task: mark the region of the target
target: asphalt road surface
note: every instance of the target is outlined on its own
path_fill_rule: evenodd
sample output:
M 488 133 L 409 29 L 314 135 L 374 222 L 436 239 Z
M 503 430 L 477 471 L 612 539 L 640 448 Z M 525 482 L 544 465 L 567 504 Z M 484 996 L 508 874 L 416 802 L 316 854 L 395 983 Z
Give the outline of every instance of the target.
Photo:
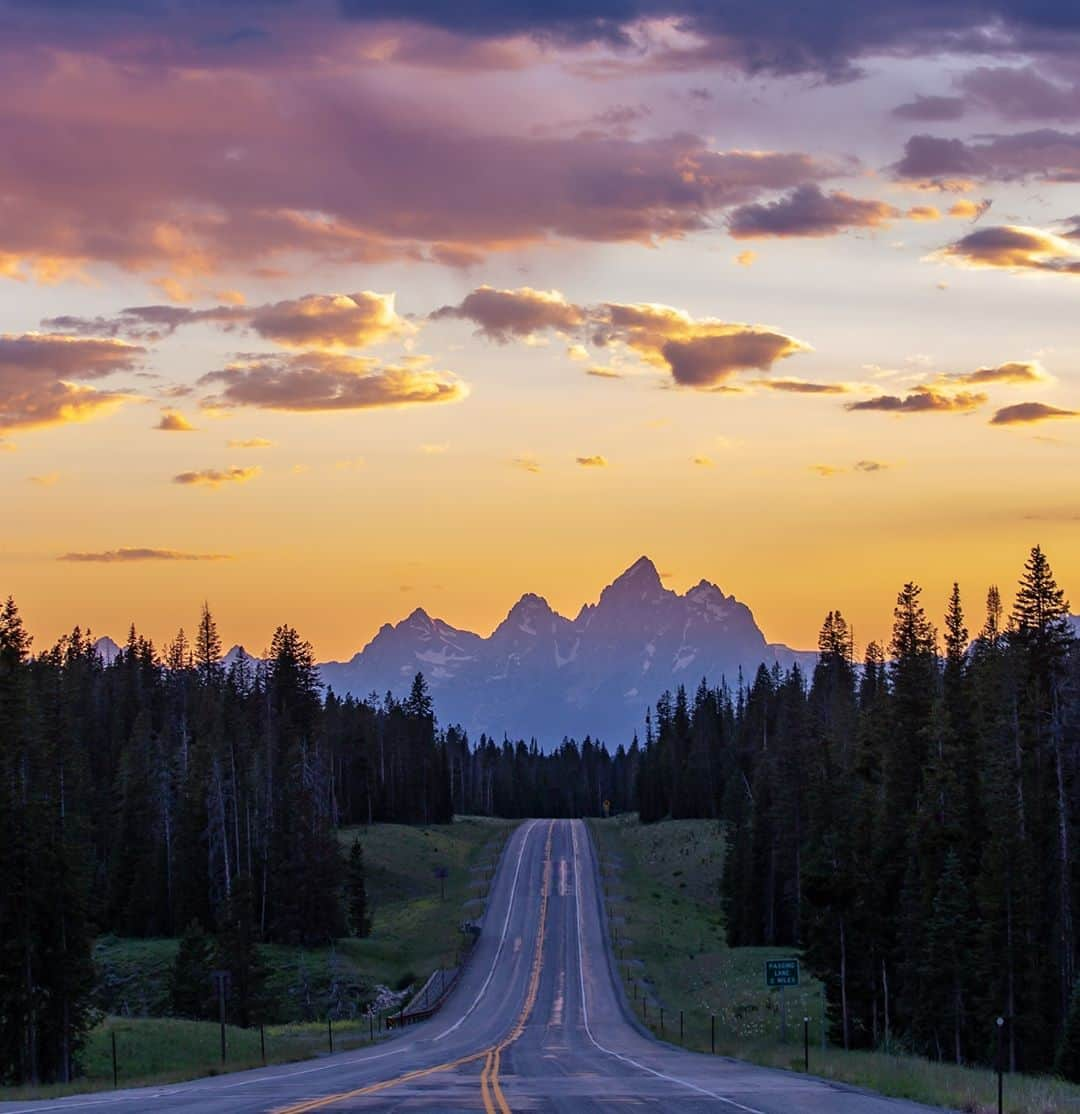
M 27 1103 L 0 1103 L 0 1112 L 87 1111 L 115 1114 L 143 1111 L 301 1114 L 308 1111 L 480 1111 L 491 1114 L 510 1112 L 702 1111 L 758 1114 L 912 1114 L 929 1108 L 794 1074 L 688 1052 L 655 1040 L 638 1026 L 623 997 L 603 926 L 598 869 L 591 840 L 583 822 L 538 820 L 522 823 L 506 846 L 494 881 L 484 927 L 461 982 L 437 1016 L 373 1047 L 310 1061 L 178 1084 Z

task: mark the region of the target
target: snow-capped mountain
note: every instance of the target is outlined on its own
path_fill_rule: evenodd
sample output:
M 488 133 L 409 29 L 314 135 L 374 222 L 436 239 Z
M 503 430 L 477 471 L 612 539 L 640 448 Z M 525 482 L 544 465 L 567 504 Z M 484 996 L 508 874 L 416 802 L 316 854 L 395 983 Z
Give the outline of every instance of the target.
M 587 733 L 615 745 L 642 733 L 645 710 L 663 690 L 683 683 L 692 690 L 704 676 L 713 685 L 725 677 L 734 686 L 741 668 L 749 680 L 760 664 L 812 663 L 817 656 L 768 644 L 747 606 L 705 579 L 683 595 L 665 588 L 653 563 L 643 556 L 603 591 L 597 603 L 585 605 L 573 621 L 555 612 L 542 597 L 529 593 L 522 597 L 488 638 L 457 629 L 419 609 L 396 625 L 384 625 L 372 641 L 349 661 L 320 665 L 322 680 L 340 694 L 406 693 L 417 671 L 426 675 L 441 724 L 461 723 L 475 740 L 482 731 L 497 738 L 535 737 L 548 749 L 567 735 L 582 739 Z

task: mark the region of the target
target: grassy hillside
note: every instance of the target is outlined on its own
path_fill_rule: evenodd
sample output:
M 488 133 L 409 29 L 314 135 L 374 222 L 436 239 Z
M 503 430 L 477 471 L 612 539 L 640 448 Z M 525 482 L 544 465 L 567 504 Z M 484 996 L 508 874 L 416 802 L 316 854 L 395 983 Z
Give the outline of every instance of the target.
M 381 986 L 400 990 L 425 978 L 435 967 L 455 965 L 462 941 L 461 920 L 478 915 L 499 851 L 517 822 L 465 817 L 449 825 L 418 827 L 383 825 L 341 831 L 340 838 L 346 850 L 358 834 L 364 848 L 368 891 L 373 913 L 373 932 L 367 939 L 340 939 L 334 946 L 314 949 L 266 945 L 263 950 L 271 970 L 268 986 L 278 1023 L 265 1028 L 268 1062 L 295 1060 L 324 1052 L 328 1044 L 326 1017 L 334 1016 L 335 1049 L 368 1040 L 369 1023 L 362 1013 Z M 49 1096 L 112 1086 L 111 1037 L 116 1032 L 121 1085 L 188 1079 L 221 1071 L 219 1025 L 165 1017 L 169 1008 L 168 978 L 179 946 L 176 939 L 127 939 L 110 936 L 97 940 L 94 954 L 98 971 L 97 1004 L 106 1017 L 91 1034 L 82 1055 L 84 1078 L 72 1086 L 37 1089 L 0 1089 L 0 1100 Z M 228 1027 L 228 1071 L 262 1063 L 258 1031 Z M 448 868 L 443 898 L 435 867 Z
M 727 948 L 719 895 L 724 845 L 717 823 L 706 821 L 669 821 L 643 826 L 631 815 L 590 822 L 601 863 L 613 938 L 628 994 L 638 1015 L 660 1036 L 660 1008 L 664 1007 L 664 1038 L 679 1043 L 679 1009 L 684 1011 L 684 1044 L 699 1051 L 710 1051 L 710 1015 L 716 1016 L 717 1052 L 770 1066 L 798 1070 L 803 1068 L 802 1017 L 810 1016 L 810 1070 L 814 1074 L 859 1085 L 892 1095 L 979 1114 L 996 1112 L 996 1077 L 992 1072 L 883 1053 L 849 1052 L 821 1045 L 820 984 L 803 970 L 801 987 L 787 991 L 788 1043 L 780 1043 L 780 994 L 765 988 L 764 960 L 798 954 L 793 949 Z M 1008 1076 L 1005 1088 L 1007 1114 L 1073 1114 L 1080 1109 L 1080 1088 L 1051 1079 Z
M 425 975 L 439 966 L 454 966 L 461 941 L 460 921 L 480 911 L 479 897 L 486 892 L 486 882 L 497 852 L 517 822 L 478 818 L 461 818 L 451 825 L 420 827 L 386 825 L 342 830 L 340 839 L 348 847 L 358 833 L 364 849 L 369 896 L 373 906 L 373 930 L 370 938 L 340 941 L 339 951 L 369 978 L 392 987 Z M 435 876 L 436 867 L 446 867 L 445 900 L 440 895 L 440 882 Z

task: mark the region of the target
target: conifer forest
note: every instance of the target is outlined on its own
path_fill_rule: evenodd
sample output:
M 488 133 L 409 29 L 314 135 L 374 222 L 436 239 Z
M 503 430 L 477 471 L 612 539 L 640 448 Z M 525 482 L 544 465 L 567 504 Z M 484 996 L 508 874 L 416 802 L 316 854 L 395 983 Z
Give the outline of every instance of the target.
M 1075 926 L 1080 915 L 1080 649 L 1072 634 L 1067 601 L 1042 550 L 1035 547 L 1020 575 L 1015 604 L 1007 614 L 997 588 L 972 603 L 956 587 L 941 607 L 908 582 L 896 597 L 891 639 L 855 652 L 851 629 L 839 610 L 825 616 L 814 671 L 763 667 L 746 679 L 703 678 L 696 690 L 659 693 L 639 738 L 564 740 L 547 752 L 536 742 L 469 738 L 455 725 L 441 725 L 422 674 L 407 697 L 342 698 L 320 686 L 312 647 L 290 626 L 278 626 L 264 660 L 239 657 L 226 668 L 214 617 L 205 607 L 194 635 L 157 648 L 133 629 L 119 656 L 107 666 L 79 628 L 50 648 L 35 648 L 13 599 L 0 612 L 0 1072 L 3 1082 L 67 1080 L 92 1019 L 93 939 L 98 935 L 185 937 L 177 970 L 208 947 L 200 933 L 215 933 L 237 951 L 240 970 L 261 942 L 316 945 L 366 928 L 359 849 L 342 851 L 338 828 L 382 822 L 441 823 L 466 814 L 573 817 L 638 810 L 643 824 L 669 817 L 714 819 L 727 848 L 722 889 L 728 943 L 796 947 L 827 988 L 832 1040 L 846 1048 L 889 1047 L 962 1063 L 992 1062 L 995 1016 L 1002 1015 L 1008 1067 L 1080 1076 L 1080 1003 Z

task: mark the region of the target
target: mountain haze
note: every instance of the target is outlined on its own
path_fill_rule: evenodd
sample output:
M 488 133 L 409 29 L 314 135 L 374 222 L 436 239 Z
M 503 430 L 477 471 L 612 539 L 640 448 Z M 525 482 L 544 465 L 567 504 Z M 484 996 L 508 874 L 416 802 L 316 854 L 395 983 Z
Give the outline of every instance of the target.
M 693 689 L 704 676 L 712 685 L 724 677 L 734 686 L 740 669 L 750 677 L 758 666 L 816 657 L 767 643 L 749 608 L 705 579 L 682 595 L 665 588 L 652 561 L 643 556 L 603 590 L 597 603 L 585 604 L 573 620 L 557 614 L 542 597 L 527 592 L 487 638 L 458 629 L 418 608 L 396 625 L 385 624 L 368 645 L 348 662 L 329 662 L 320 667 L 323 681 L 339 694 L 406 693 L 416 673 L 422 671 L 432 690 L 439 720 L 444 725 L 460 722 L 474 739 L 484 732 L 497 738 L 536 737 L 547 750 L 567 735 L 580 739 L 589 734 L 612 744 L 629 743 L 635 731 L 642 734 L 645 711 L 663 690 L 681 684 Z

